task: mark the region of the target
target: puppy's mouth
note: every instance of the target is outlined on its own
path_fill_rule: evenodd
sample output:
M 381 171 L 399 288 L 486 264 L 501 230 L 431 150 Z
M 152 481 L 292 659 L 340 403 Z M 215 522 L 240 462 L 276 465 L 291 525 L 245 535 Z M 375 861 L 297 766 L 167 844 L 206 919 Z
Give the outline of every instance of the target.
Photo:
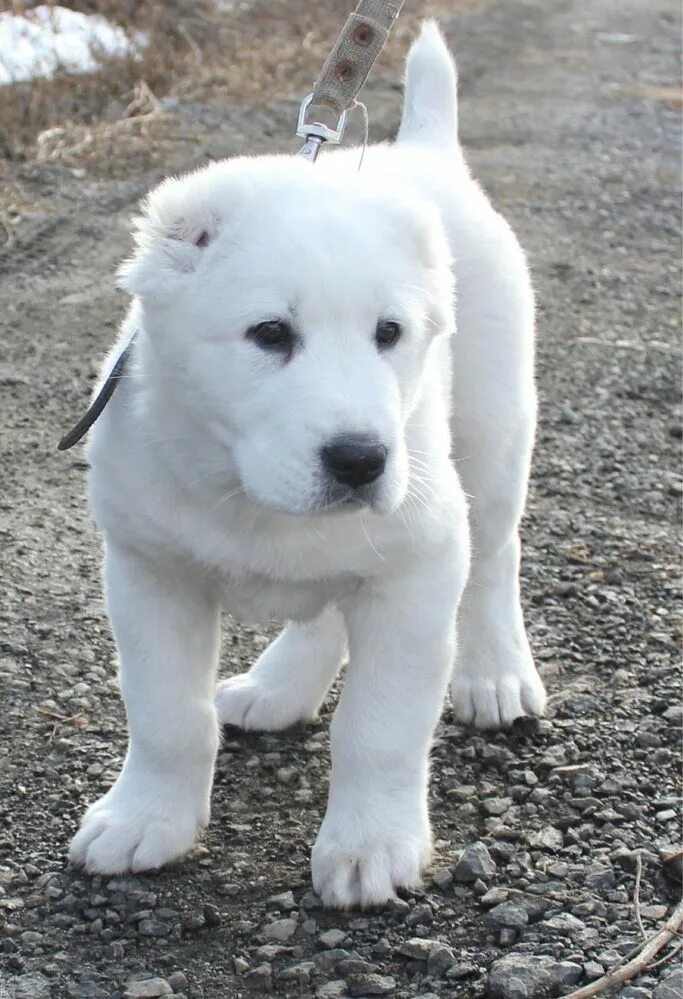
M 349 487 L 339 486 L 335 484 L 327 489 L 320 498 L 311 511 L 312 514 L 350 513 L 365 508 L 374 509 L 377 499 L 377 489 L 371 486 L 354 489 Z

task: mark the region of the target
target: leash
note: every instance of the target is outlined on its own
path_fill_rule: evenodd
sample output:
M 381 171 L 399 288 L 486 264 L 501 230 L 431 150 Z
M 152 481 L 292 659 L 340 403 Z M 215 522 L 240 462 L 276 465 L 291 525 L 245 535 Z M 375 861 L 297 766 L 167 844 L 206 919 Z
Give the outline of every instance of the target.
M 357 7 L 349 16 L 322 69 L 313 91 L 302 102 L 299 113 L 296 134 L 305 140 L 299 154 L 314 164 L 323 143 L 339 144 L 343 138 L 348 112 L 357 105 L 363 109 L 367 135 L 367 111 L 364 105 L 357 101 L 357 97 L 388 37 L 390 31 L 403 5 L 404 0 L 359 0 Z M 68 450 L 81 440 L 99 417 L 113 394 L 126 369 L 137 330 L 120 353 L 97 395 L 83 415 L 73 427 L 58 443 L 58 451 Z M 331 110 L 338 116 L 335 127 L 331 127 L 317 121 L 308 121 L 308 112 L 311 107 L 324 107 Z
M 400 13 L 404 0 L 359 0 L 357 7 L 349 16 L 322 69 L 313 91 L 302 102 L 299 113 L 296 134 L 306 140 L 298 154 L 314 163 L 323 143 L 338 144 L 343 138 L 348 112 L 357 105 L 357 97 L 387 39 L 394 22 Z M 336 113 L 338 117 L 335 127 L 331 127 L 317 121 L 307 121 L 310 107 L 326 107 Z

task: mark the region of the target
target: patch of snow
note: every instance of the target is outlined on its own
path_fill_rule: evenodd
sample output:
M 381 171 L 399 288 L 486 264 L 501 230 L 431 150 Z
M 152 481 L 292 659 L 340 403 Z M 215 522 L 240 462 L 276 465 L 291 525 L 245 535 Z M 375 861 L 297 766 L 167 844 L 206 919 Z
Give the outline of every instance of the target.
M 20 16 L 7 11 L 0 13 L 0 85 L 51 76 L 59 69 L 79 73 L 92 72 L 98 68 L 98 55 L 123 56 L 144 46 L 148 40 L 139 32 L 132 41 L 122 29 L 98 15 L 88 15 L 60 6 L 39 5 Z

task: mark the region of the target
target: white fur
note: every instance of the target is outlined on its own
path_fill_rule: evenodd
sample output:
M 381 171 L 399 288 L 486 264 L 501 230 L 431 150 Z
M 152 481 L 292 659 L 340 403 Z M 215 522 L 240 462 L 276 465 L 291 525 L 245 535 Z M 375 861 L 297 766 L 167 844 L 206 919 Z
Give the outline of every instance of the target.
M 108 608 L 118 648 L 130 733 L 129 752 L 115 786 L 88 811 L 70 849 L 73 861 L 104 873 L 160 867 L 186 851 L 207 821 L 219 720 L 247 728 L 276 729 L 314 717 L 349 648 L 346 684 L 332 724 L 332 769 L 328 809 L 313 852 L 313 883 L 326 905 L 378 904 L 417 880 L 430 852 L 427 788 L 429 747 L 454 661 L 456 614 L 470 566 L 468 511 L 452 456 L 469 500 L 473 558 L 459 617 L 459 647 L 451 689 L 456 716 L 484 727 L 508 724 L 518 715 L 543 711 L 544 695 L 525 636 L 518 591 L 518 524 L 523 509 L 534 427 L 533 304 L 525 261 L 513 234 L 469 174 L 458 146 L 454 67 L 437 28 L 427 24 L 409 56 L 404 119 L 396 145 L 370 148 L 359 174 L 357 152 L 323 153 L 316 167 L 296 157 L 239 158 L 163 183 L 150 197 L 137 227 L 137 252 L 122 268 L 122 284 L 134 297 L 120 342 L 138 331 L 127 375 L 91 435 L 91 505 L 106 542 L 105 578 Z M 362 491 L 363 505 L 333 507 L 318 453 L 337 433 L 371 433 L 388 447 L 387 468 L 375 486 Z M 291 623 L 248 673 L 219 683 L 216 714 L 214 691 L 221 607 L 248 620 L 288 619 Z M 301 337 L 289 361 L 265 351 L 244 335 L 249 326 L 287 316 Z M 373 337 L 381 318 L 401 321 L 405 333 L 396 346 L 379 351 Z M 458 335 L 453 344 L 453 283 L 457 288 Z

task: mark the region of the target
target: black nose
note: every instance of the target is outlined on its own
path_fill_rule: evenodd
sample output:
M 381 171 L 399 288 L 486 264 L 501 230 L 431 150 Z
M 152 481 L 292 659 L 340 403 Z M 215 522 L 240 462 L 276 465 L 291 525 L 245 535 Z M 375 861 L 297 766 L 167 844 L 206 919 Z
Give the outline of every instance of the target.
M 372 437 L 365 435 L 345 435 L 334 440 L 322 449 L 321 453 L 323 464 L 329 473 L 340 483 L 356 488 L 374 482 L 383 472 L 386 464 L 387 448 Z

